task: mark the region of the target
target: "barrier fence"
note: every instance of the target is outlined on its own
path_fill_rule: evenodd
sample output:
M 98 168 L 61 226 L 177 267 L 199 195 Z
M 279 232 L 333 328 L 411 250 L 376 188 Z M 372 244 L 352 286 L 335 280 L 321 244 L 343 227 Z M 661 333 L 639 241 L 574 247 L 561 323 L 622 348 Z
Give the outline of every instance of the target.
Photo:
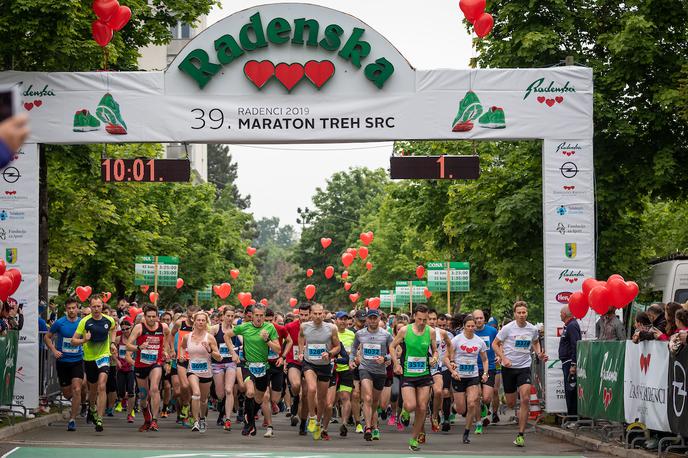
M 56 366 L 55 362 L 56 360 L 53 354 L 44 344 L 44 336 L 47 332 L 39 332 L 39 398 L 41 403 L 45 404 L 50 400 L 56 398 L 61 392 L 58 379 Z
M 19 331 L 9 331 L 4 335 L 0 335 L 0 405 L 7 406 L 13 404 L 13 395 L 14 389 L 19 335 Z

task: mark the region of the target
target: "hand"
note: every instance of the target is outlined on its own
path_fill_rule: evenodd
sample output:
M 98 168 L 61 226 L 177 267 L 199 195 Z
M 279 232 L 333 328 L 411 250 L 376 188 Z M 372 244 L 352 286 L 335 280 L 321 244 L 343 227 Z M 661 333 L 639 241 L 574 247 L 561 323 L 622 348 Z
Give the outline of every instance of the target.
M 451 370 L 452 379 L 453 377 L 456 380 L 461 380 L 459 373 L 455 370 Z
M 83 337 L 83 338 L 85 342 L 90 341 L 91 337 L 91 335 L 90 331 L 86 331 Z
M 326 351 L 321 353 L 321 358 L 324 360 L 329 360 L 330 358 L 330 353 Z
M 55 350 L 54 349 L 53 354 L 56 359 L 59 359 L 63 356 L 62 352 L 58 351 L 59 350 Z
M 356 366 L 355 362 L 353 361 L 352 360 L 349 364 L 350 370 L 355 370 Z
M 359 366 L 360 364 L 360 358 L 361 357 L 357 356 L 354 358 L 354 362 L 355 366 Z
M 660 330 L 656 329 L 655 330 L 654 328 L 653 333 L 655 337 L 655 338 L 659 338 L 661 335 L 662 334 Z
M 239 354 L 234 353 L 232 356 L 232 360 L 235 364 L 239 364 L 240 363 L 240 359 L 238 355 Z
M 453 361 L 451 361 L 450 364 L 450 370 L 456 370 L 457 366 L 455 362 Z
M 433 355 L 429 360 L 429 365 L 432 367 L 437 365 L 438 360 L 437 356 Z
M 284 361 L 282 357 L 281 356 L 276 360 L 275 365 L 277 367 L 279 367 L 283 365 Z
M 116 366 L 118 370 L 121 369 L 122 364 L 121 363 L 120 359 L 119 358 L 115 358 L 115 360 Z
M 538 354 L 538 357 L 541 361 L 546 362 L 549 360 L 548 355 L 544 352 L 542 352 Z
M 393 370 L 396 375 L 401 375 L 403 374 L 403 370 L 400 364 L 397 362 L 398 363 L 394 363 L 394 367 Z
M 635 333 L 634 333 L 632 337 L 632 341 L 635 343 L 638 343 L 639 341 L 639 333 L 637 332 Z
M 377 356 L 374 358 L 374 362 L 377 364 L 383 364 L 385 362 L 385 358 L 382 356 Z
M 569 370 L 570 374 L 576 374 L 576 370 L 577 370 L 575 365 L 571 365 Z
M 502 359 L 502 366 L 505 367 L 510 368 L 512 365 L 511 361 L 505 356 Z
M 482 376 L 482 381 L 483 383 L 487 382 L 488 378 L 488 372 L 484 372 Z
M 146 340 L 144 340 L 142 344 L 138 345 L 138 347 L 141 351 L 142 350 L 148 349 L 148 341 Z
M 260 333 L 261 338 L 266 342 L 269 340 L 269 335 L 267 331 L 263 329 Z
M 28 116 L 23 113 L 11 117 L 0 123 L 0 140 L 4 141 L 8 147 L 13 152 L 17 152 L 25 141 L 29 133 L 28 122 Z

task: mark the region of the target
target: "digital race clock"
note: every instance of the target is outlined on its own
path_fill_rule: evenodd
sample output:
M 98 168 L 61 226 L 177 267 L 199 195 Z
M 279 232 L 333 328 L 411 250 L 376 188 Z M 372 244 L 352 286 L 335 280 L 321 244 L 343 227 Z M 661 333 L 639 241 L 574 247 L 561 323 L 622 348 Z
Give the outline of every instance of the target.
M 109 158 L 101 160 L 101 179 L 105 182 L 188 182 L 190 178 L 190 161 L 186 159 L 153 159 L 147 158 L 125 159 L 115 159 Z

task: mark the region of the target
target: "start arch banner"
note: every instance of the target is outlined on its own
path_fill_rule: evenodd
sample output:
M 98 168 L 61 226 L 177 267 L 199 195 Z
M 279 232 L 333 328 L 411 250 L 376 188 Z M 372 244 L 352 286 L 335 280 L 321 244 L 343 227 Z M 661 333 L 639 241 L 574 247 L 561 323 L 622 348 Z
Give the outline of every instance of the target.
M 572 292 L 580 289 L 584 277 L 594 276 L 593 101 L 593 80 L 590 68 L 572 66 L 536 69 L 415 70 L 387 39 L 356 17 L 328 8 L 298 2 L 255 6 L 222 19 L 193 39 L 178 55 L 165 72 L 118 72 L 48 73 L 0 72 L 0 84 L 20 83 L 24 110 L 30 114 L 32 133 L 29 143 L 74 144 L 153 142 L 226 143 L 286 143 L 418 140 L 500 140 L 541 139 L 543 143 L 543 198 L 546 352 L 555 360 L 560 327 L 558 310 Z M 564 411 L 562 374 L 555 362 L 546 374 L 546 402 L 548 411 Z M 26 239 L 38 241 L 38 226 L 27 227 Z M 25 203 L 38 207 L 38 192 Z M 21 259 L 37 264 L 37 252 Z M 408 32 L 422 34 L 423 29 Z

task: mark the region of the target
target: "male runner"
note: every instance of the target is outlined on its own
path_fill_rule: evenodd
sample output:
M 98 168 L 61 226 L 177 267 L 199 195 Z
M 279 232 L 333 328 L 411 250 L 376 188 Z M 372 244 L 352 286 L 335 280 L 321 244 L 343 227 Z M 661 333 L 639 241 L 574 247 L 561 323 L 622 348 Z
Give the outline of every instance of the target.
M 192 305 L 187 308 L 186 314 L 181 316 L 174 325 L 171 331 L 174 341 L 174 351 L 177 358 L 172 361 L 172 366 L 171 370 L 172 378 L 172 385 L 179 403 L 177 411 L 177 423 L 181 423 L 190 427 L 189 414 L 191 398 L 191 390 L 187 375 L 188 359 L 184 361 L 180 362 L 178 352 L 179 344 L 183 338 L 193 330 L 193 317 L 196 312 L 200 310 L 199 306 Z
M 437 363 L 438 357 L 436 342 L 432 337 L 432 329 L 427 325 L 428 315 L 428 308 L 424 305 L 417 305 L 413 316 L 414 322 L 401 328 L 395 337 L 389 350 L 393 360 L 395 374 L 403 375 L 401 389 L 405 412 L 415 411 L 415 415 L 411 438 L 409 442 L 409 449 L 416 452 L 420 449 L 419 444 L 425 441 L 422 431 L 427 411 L 427 406 L 430 395 L 430 388 L 433 383 L 429 368 Z M 396 350 L 403 342 L 403 364 L 398 361 Z M 428 354 L 433 354 L 429 359 Z
M 48 332 L 44 336 L 44 343 L 56 358 L 56 368 L 61 389 L 64 397 L 71 401 L 71 411 L 67 431 L 76 431 L 76 418 L 80 411 L 81 391 L 84 376 L 83 361 L 83 351 L 81 347 L 72 345 L 71 340 L 79 324 L 78 311 L 78 302 L 75 298 L 69 297 L 65 304 L 66 315 L 55 321 Z M 53 342 L 53 337 L 57 338 L 57 346 Z
M 341 415 L 342 423 L 340 427 L 340 436 L 346 437 L 348 433 L 346 422 L 351 414 L 351 393 L 353 389 L 353 372 L 350 368 L 349 359 L 344 362 L 337 361 L 335 369 L 336 381 L 336 395 L 341 405 Z M 336 313 L 336 323 L 338 331 L 338 336 L 342 346 L 347 354 L 351 355 L 352 346 L 355 339 L 355 333 L 347 328 L 349 319 L 346 312 L 341 311 Z M 328 404 L 334 405 L 336 401 L 328 399 Z
M 301 325 L 298 340 L 299 356 L 303 361 L 303 372 L 307 387 L 309 421 L 308 422 L 308 430 L 313 433 L 314 440 L 329 440 L 327 429 L 332 413 L 331 406 L 327 406 L 327 394 L 333 367 L 332 362 L 339 353 L 340 349 L 337 327 L 333 324 L 324 322 L 324 310 L 322 304 L 313 304 L 311 308 L 311 321 Z
M 363 403 L 363 411 L 366 424 L 364 435 L 365 441 L 379 440 L 380 436 L 377 411 L 382 391 L 385 387 L 387 376 L 386 364 L 391 360 L 389 349 L 393 340 L 391 335 L 384 328 L 380 328 L 380 311 L 375 309 L 367 312 L 367 327 L 356 332 L 350 355 L 350 364 L 352 368 L 358 365 Z
M 110 356 L 117 355 L 116 337 L 117 327 L 114 319 L 103 314 L 103 302 L 100 295 L 94 295 L 90 297 L 91 313 L 80 320 L 74 335 L 70 341 L 73 346 L 83 345 L 84 367 L 87 381 L 89 385 L 89 399 L 91 416 L 94 420 L 95 430 L 99 432 L 103 431 L 103 417 L 107 402 L 106 387 L 109 372 Z
M 265 396 L 263 400 L 262 407 L 264 422 L 266 429 L 265 437 L 272 437 L 273 433 L 272 420 L 272 415 L 278 413 L 277 403 L 281 400 L 284 383 L 284 358 L 282 352 L 286 345 L 289 345 L 290 339 L 289 333 L 284 326 L 275 322 L 275 312 L 268 308 L 266 311 L 266 322 L 274 326 L 277 333 L 280 347 L 280 351 L 275 351 L 269 347 L 268 354 L 268 360 L 269 366 L 267 374 L 269 385 L 269 396 Z
M 497 357 L 501 360 L 502 368 L 502 379 L 508 408 L 515 408 L 517 393 L 520 397 L 519 424 L 519 432 L 513 443 L 519 447 L 525 447 L 524 433 L 527 423 L 529 411 L 529 399 L 531 387 L 531 366 L 532 360 L 530 352 L 532 348 L 540 360 L 546 362 L 548 358 L 541 348 L 538 338 L 539 334 L 537 328 L 527 321 L 528 311 L 527 303 L 523 301 L 516 301 L 513 306 L 514 320 L 503 327 L 498 333 L 492 345 Z
M 481 384 L 482 388 L 481 393 L 481 407 L 479 416 L 476 420 L 475 435 L 482 434 L 483 426 L 489 425 L 488 414 L 488 408 L 492 401 L 494 391 L 496 374 L 495 365 L 495 354 L 492 348 L 492 344 L 497 334 L 497 330 L 490 326 L 486 326 L 484 312 L 477 308 L 472 314 L 476 324 L 475 335 L 481 338 L 487 346 L 487 351 L 488 367 L 486 371 L 482 363 L 482 359 L 478 359 L 478 363 L 479 375 L 481 380 L 484 373 L 488 374 L 487 381 Z
M 140 404 L 144 417 L 144 423 L 139 429 L 140 433 L 147 430 L 158 431 L 157 419 L 160 412 L 160 384 L 163 373 L 163 365 L 168 356 L 174 353 L 170 331 L 167 325 L 159 322 L 158 308 L 152 304 L 146 304 L 144 308 L 144 321 L 134 326 L 127 342 L 128 363 L 133 364 L 139 393 Z M 136 351 L 136 357 L 135 362 L 131 356 L 132 351 Z
M 302 363 L 299 357 L 299 348 L 297 343 L 301 324 L 309 321 L 311 306 L 307 303 L 299 305 L 298 314 L 298 319 L 288 323 L 285 327 L 293 343 L 286 346 L 283 354 L 286 355 L 287 367 L 287 374 L 290 391 L 292 396 L 291 415 L 291 426 L 296 426 L 300 418 L 299 435 L 306 435 L 307 415 L 308 408 L 305 384 L 302 384 L 303 373 L 302 372 Z M 299 404 L 301 404 L 301 410 L 299 410 Z
M 365 431 L 361 422 L 361 397 L 360 376 L 358 368 L 357 366 L 353 371 L 354 387 L 352 394 L 352 415 L 355 425 L 355 432 L 361 434 Z M 355 333 L 364 328 L 366 324 L 366 311 L 364 310 L 353 311 L 353 325 L 349 328 Z
M 256 436 L 255 416 L 263 400 L 264 395 L 268 387 L 269 380 L 267 376 L 268 365 L 268 356 L 269 348 L 278 353 L 281 349 L 276 329 L 272 324 L 265 322 L 265 307 L 258 304 L 253 307 L 252 320 L 243 322 L 224 334 L 225 345 L 232 346 L 231 337 L 236 336 L 243 336 L 243 350 L 244 364 L 241 368 L 246 390 L 245 411 L 246 419 L 241 433 L 245 436 Z M 272 437 L 273 433 L 271 429 L 265 433 L 264 437 Z
M 428 325 L 434 329 L 434 335 L 438 352 L 439 359 L 436 365 L 430 369 L 433 380 L 432 393 L 433 391 L 431 422 L 432 431 L 437 432 L 440 430 L 439 419 L 440 410 L 443 409 L 444 419 L 442 426 L 442 430 L 446 432 L 450 430 L 450 426 L 449 417 L 451 409 L 450 389 L 451 385 L 451 374 L 446 366 L 443 362 L 448 350 L 451 352 L 451 340 L 454 336 L 439 325 L 437 310 L 431 309 L 428 313 Z M 442 315 L 443 319 L 446 326 L 446 315 Z

